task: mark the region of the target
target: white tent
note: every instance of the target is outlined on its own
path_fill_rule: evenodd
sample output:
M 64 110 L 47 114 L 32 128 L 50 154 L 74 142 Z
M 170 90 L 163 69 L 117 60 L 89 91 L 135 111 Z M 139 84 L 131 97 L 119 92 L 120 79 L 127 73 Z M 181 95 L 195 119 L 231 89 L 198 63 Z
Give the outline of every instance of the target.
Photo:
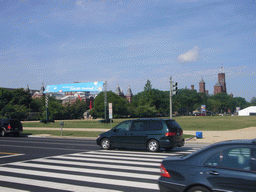
M 249 107 L 248 107 L 239 111 L 238 112 L 238 116 L 254 116 L 252 115 L 256 116 L 256 106 L 251 106 Z

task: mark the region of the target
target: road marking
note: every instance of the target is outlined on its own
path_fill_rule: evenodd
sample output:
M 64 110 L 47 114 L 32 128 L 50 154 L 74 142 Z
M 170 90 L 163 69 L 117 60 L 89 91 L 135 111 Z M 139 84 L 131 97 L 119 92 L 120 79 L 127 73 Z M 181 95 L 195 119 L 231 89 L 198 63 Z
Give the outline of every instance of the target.
M 49 188 L 53 189 L 69 191 L 80 192 L 96 192 L 94 191 L 101 192 L 119 192 L 121 191 L 103 189 L 91 187 L 80 186 L 62 183 L 52 182 L 39 180 L 22 178 L 10 176 L 1 176 L 0 174 L 0 180 L 3 181 L 9 181 L 12 183 L 16 183 L 24 185 L 36 186 L 38 187 Z M 15 191 L 18 192 L 20 191 Z M 15 192 L 14 190 L 13 192 Z
M 146 183 L 145 182 L 129 181 L 116 179 L 112 179 L 102 178 L 90 176 L 84 176 L 67 174 L 59 173 L 55 173 L 44 171 L 28 170 L 17 168 L 1 167 L 1 171 L 4 172 L 15 173 L 28 175 L 37 176 L 39 175 L 44 177 L 48 177 L 61 179 L 65 179 L 79 181 L 83 181 L 94 183 L 105 184 L 118 186 L 133 187 L 147 189 L 159 190 L 158 184 Z M 47 186 L 48 188 L 48 185 L 44 185 Z
M 4 155 L 5 156 L 0 156 L 0 158 L 7 158 L 16 156 L 25 155 L 23 154 L 14 153 L 4 152 L 0 152 L 0 155 Z
M 28 191 L 22 190 L 10 188 L 4 187 L 0 187 L 0 191 L 9 192 L 30 192 Z
M 108 165 L 100 163 L 96 163 L 82 162 L 76 162 L 61 160 L 47 159 L 43 159 L 43 158 L 41 159 L 36 159 L 31 161 L 36 162 L 49 163 L 60 164 L 69 165 L 84 166 L 88 167 L 105 168 L 117 169 L 124 170 L 130 170 L 139 171 L 152 172 L 159 173 L 159 168 L 141 167 L 135 166 L 117 165 L 108 164 Z
M 94 155 L 87 154 L 83 154 L 79 153 L 81 154 L 71 154 L 71 156 L 86 157 L 100 158 L 105 159 L 115 159 L 130 160 L 146 161 L 159 162 L 160 162 L 163 160 L 163 156 L 161 159 L 150 158 L 152 159 L 140 158 L 135 158 L 134 156 L 132 157 L 122 157 L 114 156 L 110 156 L 111 154 L 106 155 L 92 154 Z
M 150 180 L 157 180 L 159 177 L 159 175 L 140 174 L 136 173 L 131 173 L 119 171 L 114 171 L 100 170 L 83 168 L 67 167 L 51 165 L 43 165 L 31 163 L 26 163 L 14 162 L 16 163 L 11 163 L 8 165 L 22 166 L 32 168 L 48 169 L 57 170 L 74 172 L 87 173 L 99 174 L 103 175 L 120 176 L 125 177 L 138 178 L 142 179 L 147 178 Z M 159 168 L 158 171 L 159 173 Z
M 155 153 L 153 156 L 151 152 L 151 155 L 147 155 L 141 154 L 143 155 L 138 154 L 134 154 L 128 153 L 129 154 L 123 153 L 121 150 L 120 153 L 118 153 L 111 151 L 89 151 L 91 152 L 86 152 L 86 154 L 99 154 L 117 156 L 122 156 L 137 157 L 142 157 L 157 158 L 161 158 L 161 159 L 170 155 L 171 154 L 167 154 L 167 153 L 163 155 L 156 155 Z M 83 152 L 82 154 L 84 154 Z
M 95 162 L 114 163 L 126 164 L 137 165 L 138 165 L 156 166 L 156 167 L 160 166 L 160 163 L 153 163 L 137 161 L 128 161 L 114 160 L 110 159 L 112 160 L 105 159 L 103 160 L 96 158 L 83 158 L 79 157 L 65 156 L 56 156 L 53 158 L 64 159 L 74 160 L 91 161 Z
M 91 192 L 96 191 L 103 192 L 109 192 L 118 190 L 141 191 L 158 191 L 159 189 L 157 182 L 160 170 L 160 162 L 166 157 L 172 155 L 179 155 L 180 152 L 185 152 L 190 153 L 193 151 L 172 151 L 172 153 L 156 153 L 148 152 L 126 151 L 110 151 L 100 150 L 98 151 L 93 151 L 54 156 L 47 157 L 16 162 L 12 162 L 1 165 L 1 171 L 0 176 L 1 186 L 5 187 L 4 183 L 15 183 L 26 186 L 42 187 L 45 189 L 37 189 L 40 190 L 47 190 L 47 188 L 52 189 L 70 191 L 86 191 Z M 9 191 L 13 192 L 17 191 Z

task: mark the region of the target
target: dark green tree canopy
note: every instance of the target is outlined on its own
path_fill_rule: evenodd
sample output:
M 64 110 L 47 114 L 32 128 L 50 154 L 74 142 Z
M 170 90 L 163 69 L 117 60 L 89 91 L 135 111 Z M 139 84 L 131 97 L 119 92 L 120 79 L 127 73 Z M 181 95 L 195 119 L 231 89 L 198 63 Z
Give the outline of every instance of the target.
M 111 103 L 112 103 L 113 111 L 113 117 L 116 118 L 123 117 L 127 117 L 129 114 L 128 101 L 124 98 L 119 96 L 111 91 L 107 91 L 107 103 Z M 102 92 L 98 94 L 94 101 L 94 107 L 91 111 L 90 114 L 95 118 L 99 117 L 104 118 L 105 118 L 105 105 L 104 101 L 105 95 L 104 97 L 104 92 Z M 107 105 L 107 119 L 108 117 L 108 104 Z
M 152 89 L 152 86 L 150 81 L 148 79 L 146 85 L 145 83 L 144 91 L 148 91 Z

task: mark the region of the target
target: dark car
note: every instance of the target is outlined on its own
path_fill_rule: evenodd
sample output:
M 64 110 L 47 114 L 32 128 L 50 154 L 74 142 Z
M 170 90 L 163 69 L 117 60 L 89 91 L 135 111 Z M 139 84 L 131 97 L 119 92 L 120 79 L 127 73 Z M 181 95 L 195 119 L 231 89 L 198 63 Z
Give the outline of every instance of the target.
M 161 176 L 158 180 L 160 191 L 165 192 L 229 192 L 233 191 L 240 192 L 256 192 L 256 139 L 253 140 L 237 140 L 221 142 L 214 144 L 189 155 L 185 157 L 180 156 L 174 157 L 168 157 L 164 159 L 161 165 Z
M 108 149 L 121 147 L 132 148 L 146 148 L 150 151 L 154 152 L 159 150 L 160 148 L 171 149 L 174 147 L 180 147 L 184 145 L 183 133 L 182 129 L 176 121 L 171 119 L 136 119 L 134 120 L 129 120 L 122 122 L 116 126 L 112 129 L 106 132 L 99 135 L 96 141 L 98 145 L 99 145 L 104 149 Z
M 16 135 L 14 136 L 19 136 L 20 132 L 24 131 L 23 130 L 23 127 L 20 121 L 19 120 L 9 119 L 0 119 L 0 125 L 1 135 L 2 137 L 5 136 L 10 133 Z

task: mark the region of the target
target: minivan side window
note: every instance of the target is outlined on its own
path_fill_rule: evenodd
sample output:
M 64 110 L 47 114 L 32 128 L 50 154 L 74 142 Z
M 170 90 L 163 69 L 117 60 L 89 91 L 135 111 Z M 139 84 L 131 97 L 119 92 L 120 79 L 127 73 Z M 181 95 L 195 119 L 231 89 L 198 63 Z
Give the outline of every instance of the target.
M 143 131 L 147 129 L 147 121 L 134 121 L 131 128 L 131 131 Z
M 161 130 L 163 127 L 162 121 L 156 120 L 151 120 L 149 124 L 149 126 L 148 130 Z
M 121 123 L 115 127 L 116 130 L 120 132 L 123 131 L 129 131 L 130 125 L 131 125 L 131 121 L 126 121 L 122 123 Z

